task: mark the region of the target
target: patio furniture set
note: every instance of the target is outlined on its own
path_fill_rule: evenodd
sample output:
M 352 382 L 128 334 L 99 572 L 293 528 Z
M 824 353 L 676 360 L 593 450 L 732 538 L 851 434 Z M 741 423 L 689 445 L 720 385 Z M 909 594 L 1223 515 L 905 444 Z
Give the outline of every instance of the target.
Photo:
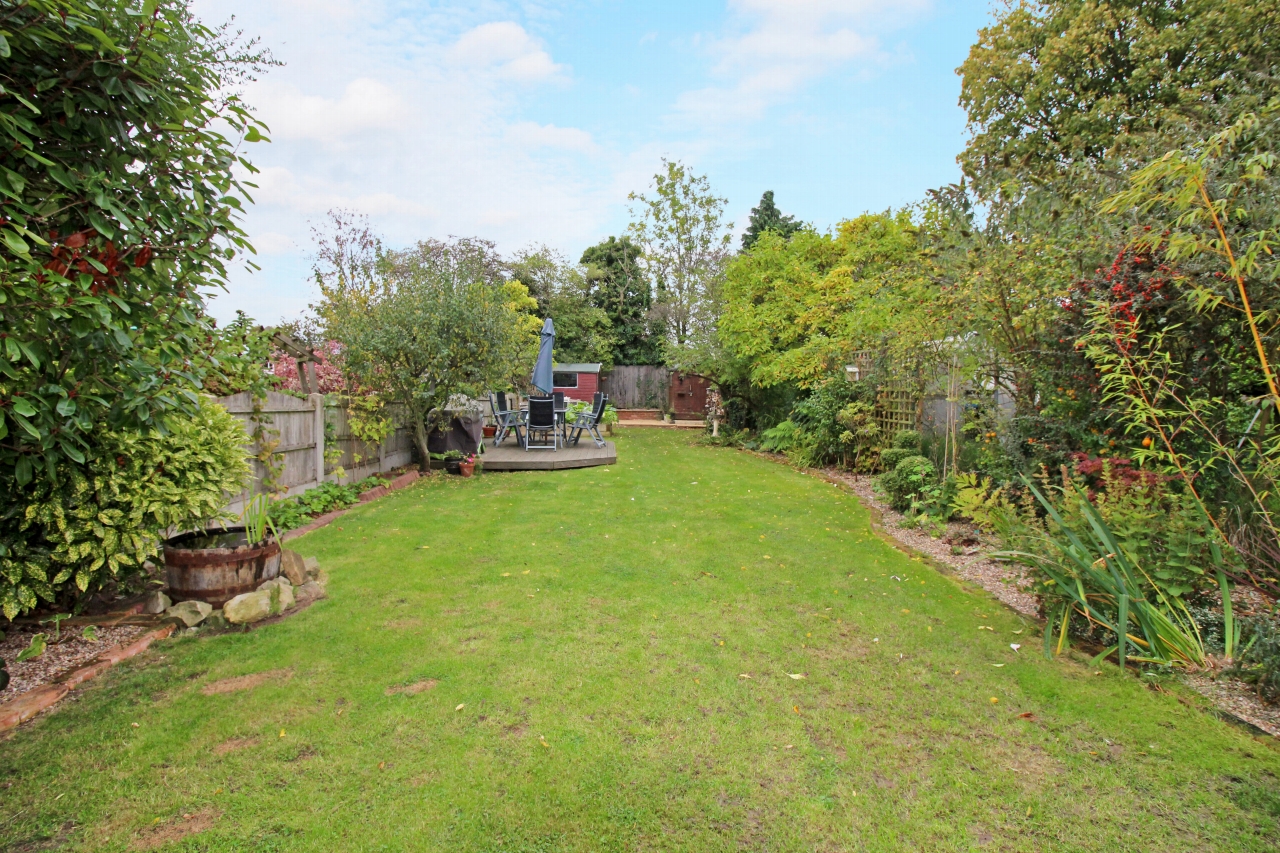
M 567 417 L 570 403 L 560 391 L 546 397 L 530 397 L 526 407 L 510 408 L 505 393 L 499 392 L 488 395 L 497 430 L 492 443 L 496 448 L 510 435 L 514 435 L 518 444 L 526 450 L 545 449 L 556 451 L 563 447 L 576 447 L 584 431 L 591 436 L 597 447 L 604 447 L 606 443 L 599 429 L 608 401 L 608 396 L 598 392 L 593 395 L 591 409 L 577 413 L 571 423 Z

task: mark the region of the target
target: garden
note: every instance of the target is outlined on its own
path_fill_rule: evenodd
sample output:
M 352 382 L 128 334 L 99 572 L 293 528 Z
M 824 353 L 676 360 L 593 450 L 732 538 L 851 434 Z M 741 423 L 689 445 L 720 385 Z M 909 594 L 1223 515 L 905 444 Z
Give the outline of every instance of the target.
M 255 39 L 200 23 L 183 0 L 128 4 L 27 0 L 0 12 L 0 490 L 0 849 L 119 850 L 1103 849 L 1273 849 L 1280 822 L 1280 483 L 1277 281 L 1278 7 L 1262 2 L 1008 4 L 995 12 L 958 71 L 970 138 L 959 158 L 963 178 L 901 209 L 855 215 L 826 231 L 787 215 L 765 191 L 739 239 L 709 178 L 671 159 L 630 199 L 631 225 L 570 260 L 543 245 L 511 253 L 478 236 L 390 244 L 361 214 L 336 209 L 315 230 L 312 311 L 268 329 L 245 315 L 219 326 L 208 303 L 253 251 L 242 221 L 255 189 L 252 149 L 271 140 L 237 88 L 279 64 Z M 599 398 L 617 447 L 596 468 L 486 472 L 500 393 L 528 394 L 546 318 L 559 363 L 651 376 L 693 377 L 706 398 L 705 431 L 633 424 Z M 591 416 L 597 401 L 567 400 L 567 418 Z M 673 422 L 670 387 L 654 409 Z

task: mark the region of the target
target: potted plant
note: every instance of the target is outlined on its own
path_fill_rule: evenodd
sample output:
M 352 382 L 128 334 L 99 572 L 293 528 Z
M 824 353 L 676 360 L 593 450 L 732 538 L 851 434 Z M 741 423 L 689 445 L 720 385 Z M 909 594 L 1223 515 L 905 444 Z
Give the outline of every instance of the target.
M 174 601 L 199 600 L 218 608 L 237 595 L 254 591 L 262 582 L 276 578 L 280 573 L 281 550 L 276 529 L 270 517 L 270 499 L 265 495 L 258 495 L 247 503 L 241 516 L 241 526 L 207 529 L 184 534 L 167 541 L 164 547 L 164 558 L 170 596 Z
M 463 456 L 459 463 L 459 473 L 465 478 L 473 477 L 478 459 L 477 455 L 473 453 Z
M 606 405 L 601 417 L 601 423 L 604 427 L 605 434 L 612 437 L 614 433 L 614 426 L 619 420 L 617 410 L 612 403 Z
M 443 454 L 446 469 L 448 473 L 456 475 L 460 474 L 460 466 L 464 456 L 461 451 L 455 450 L 450 450 Z
M 486 438 L 495 438 L 497 429 L 496 425 L 490 424 L 485 424 L 483 427 L 483 436 Z

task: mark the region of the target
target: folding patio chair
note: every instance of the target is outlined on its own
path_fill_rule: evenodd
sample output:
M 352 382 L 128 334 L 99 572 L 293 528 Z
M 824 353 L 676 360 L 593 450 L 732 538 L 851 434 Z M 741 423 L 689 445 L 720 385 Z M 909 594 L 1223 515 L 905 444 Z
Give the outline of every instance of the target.
M 528 416 L 524 424 L 524 447 L 526 451 L 532 449 L 550 449 L 556 452 L 560 447 L 560 433 L 556 415 L 554 397 L 530 398 Z M 542 434 L 542 443 L 534 444 L 534 434 Z M 551 435 L 551 444 L 545 443 L 547 434 Z
M 591 410 L 580 412 L 572 423 L 568 425 L 566 432 L 573 435 L 567 435 L 567 444 L 576 447 L 583 431 L 590 433 L 597 446 L 602 448 L 606 443 L 599 431 L 599 426 L 609 399 L 607 395 L 597 392 L 593 397 L 593 405 Z
M 518 410 L 509 410 L 505 393 L 499 392 L 488 396 L 497 428 L 493 441 L 493 447 L 499 446 L 509 431 L 514 432 L 518 444 L 524 444 L 524 438 L 522 432 L 524 421 L 524 413 Z

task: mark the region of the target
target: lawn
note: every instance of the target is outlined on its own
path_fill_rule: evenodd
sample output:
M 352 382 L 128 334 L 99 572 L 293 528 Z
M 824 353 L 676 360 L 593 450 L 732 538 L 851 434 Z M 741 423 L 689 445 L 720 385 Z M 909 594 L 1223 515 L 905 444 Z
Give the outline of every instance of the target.
M 285 621 L 243 634 L 178 638 L 77 691 L 77 698 L 0 743 L 0 843 L 9 849 L 262 851 L 961 850 L 1274 851 L 1280 820 L 1280 751 L 1207 714 L 1174 686 L 1161 693 L 1110 668 L 1042 658 L 1038 627 L 884 543 L 855 498 L 821 480 L 740 452 L 695 446 L 685 433 L 634 429 L 618 439 L 620 463 L 607 469 L 432 479 L 359 509 L 294 544 L 331 572 L 330 598 Z

